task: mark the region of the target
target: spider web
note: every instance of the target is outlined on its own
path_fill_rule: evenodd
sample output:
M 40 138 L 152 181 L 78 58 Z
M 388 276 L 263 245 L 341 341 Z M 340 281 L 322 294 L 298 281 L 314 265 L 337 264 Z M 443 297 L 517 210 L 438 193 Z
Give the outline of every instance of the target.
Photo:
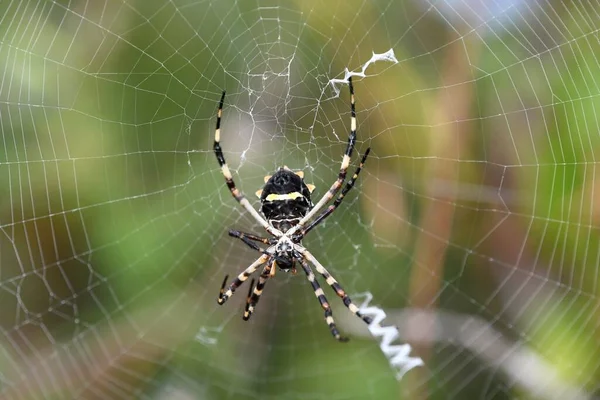
M 0 219 L 0 392 L 3 398 L 347 399 L 354 398 L 592 398 L 600 394 L 598 339 L 600 244 L 595 154 L 598 148 L 598 12 L 590 2 L 495 0 L 278 2 L 270 1 L 11 1 L 0 3 L 0 123 L 2 128 Z M 331 338 L 307 278 L 279 272 L 268 284 L 250 322 L 241 319 L 247 286 L 221 308 L 215 302 L 224 274 L 235 276 L 258 256 L 226 232 L 231 229 L 264 234 L 228 193 L 212 150 L 216 107 L 222 89 L 228 90 L 222 125 L 222 146 L 237 184 L 257 206 L 253 193 L 263 185 L 263 177 L 283 165 L 305 172 L 305 181 L 316 184 L 316 200 L 336 180 L 350 125 L 346 77 L 354 74 L 358 116 L 358 155 L 371 145 L 372 152 L 358 183 L 339 209 L 302 242 L 355 299 L 385 327 L 400 327 L 382 340 L 350 313 L 322 280 L 340 330 L 353 339 L 344 345 Z M 380 351 L 406 342 L 424 363 L 397 380 L 400 350 Z

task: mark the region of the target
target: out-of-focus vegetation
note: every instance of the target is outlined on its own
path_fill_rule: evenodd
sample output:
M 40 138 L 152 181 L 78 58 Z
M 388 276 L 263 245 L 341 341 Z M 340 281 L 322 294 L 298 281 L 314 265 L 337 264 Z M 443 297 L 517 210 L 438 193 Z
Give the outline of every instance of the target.
M 286 2 L 250 1 L 38 1 L 0 3 L 0 120 L 2 135 L 0 158 L 0 337 L 2 341 L 0 390 L 6 398 L 248 398 L 411 399 L 548 397 L 548 391 L 571 388 L 584 397 L 599 394 L 598 308 L 599 292 L 598 121 L 599 71 L 596 11 L 577 2 L 522 3 L 477 20 L 473 6 L 467 15 L 415 1 Z M 307 181 L 317 184 L 317 197 L 335 180 L 349 127 L 348 87 L 341 85 L 339 99 L 329 79 L 342 78 L 345 67 L 357 73 L 371 55 L 393 49 L 399 63 L 375 62 L 355 84 L 359 115 L 359 153 L 369 145 L 374 149 L 359 183 L 342 208 L 304 242 L 351 293 L 370 291 L 376 304 L 390 311 L 409 307 L 486 323 L 498 335 L 475 350 L 466 344 L 440 339 L 444 332 L 407 319 L 401 329 L 427 364 L 398 382 L 375 342 L 357 337 L 343 346 L 331 339 L 309 284 L 301 274 L 293 278 L 280 273 L 268 285 L 251 323 L 240 321 L 246 287 L 223 308 L 214 301 L 225 272 L 233 276 L 258 256 L 226 235 L 231 227 L 261 233 L 228 194 L 212 151 L 216 104 L 222 90 L 228 89 L 221 140 L 238 184 L 251 198 L 266 174 L 283 165 L 305 170 Z M 343 331 L 358 332 L 360 322 L 344 316 L 343 304 L 325 287 Z M 510 362 L 530 364 L 531 376 L 511 377 Z M 535 354 L 545 365 L 534 362 L 522 354 Z

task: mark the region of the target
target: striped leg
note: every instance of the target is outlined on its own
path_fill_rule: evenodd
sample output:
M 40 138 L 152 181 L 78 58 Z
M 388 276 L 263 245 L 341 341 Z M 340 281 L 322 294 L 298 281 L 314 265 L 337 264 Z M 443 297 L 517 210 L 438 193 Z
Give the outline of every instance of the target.
M 228 187 L 232 195 L 254 218 L 258 222 L 270 233 L 275 236 L 280 236 L 283 234 L 278 230 L 273 228 L 268 223 L 251 205 L 245 196 L 236 186 L 223 154 L 220 142 L 220 126 L 225 95 L 225 91 L 223 91 L 219 104 L 217 115 L 216 127 L 214 141 L 213 149 Z
M 346 150 L 342 160 L 341 167 L 338 176 L 338 178 L 330 188 L 314 207 L 299 222 L 294 228 L 287 232 L 290 236 L 303 227 L 308 221 L 316 215 L 318 211 L 334 197 L 340 189 L 346 177 L 347 172 L 351 159 L 352 154 L 356 141 L 356 131 L 357 127 L 355 106 L 354 91 L 351 76 L 348 79 L 350 93 L 351 107 L 351 128 Z
M 228 232 L 230 236 L 238 238 L 243 241 L 246 245 L 252 249 L 264 254 L 270 257 L 273 257 L 276 261 L 280 261 L 282 264 L 287 261 L 283 259 L 276 254 L 274 254 L 270 251 L 273 247 L 268 248 L 270 249 L 265 250 L 259 247 L 259 246 L 252 242 L 252 240 L 259 241 L 265 243 L 270 243 L 274 244 L 278 242 L 276 238 L 269 239 L 243 233 L 244 232 L 234 231 L 232 230 Z M 295 273 L 295 269 L 293 269 L 293 273 Z
M 272 245 L 276 243 L 278 239 L 274 238 L 265 238 L 255 235 L 235 230 L 230 230 L 229 232 L 229 236 L 241 239 L 241 240 L 248 239 L 248 240 L 260 242 L 267 245 Z
M 324 211 L 311 223 L 307 227 L 301 231 L 300 235 L 300 239 L 305 235 L 311 230 L 322 222 L 326 218 L 333 213 L 337 207 L 341 204 L 346 194 L 353 188 L 356 181 L 362 169 L 370 151 L 370 148 L 368 148 L 363 156 L 361 161 L 353 176 L 346 184 L 344 188 L 341 193 L 332 205 L 331 205 Z
M 274 266 L 275 261 L 271 260 L 263 270 L 260 276 L 256 287 L 252 290 L 253 285 L 254 287 L 253 281 L 248 294 L 247 301 L 243 317 L 242 316 L 243 320 L 247 321 L 251 316 L 254 311 L 257 304 L 264 289 L 264 287 L 271 274 L 271 270 Z
M 264 264 L 268 259 L 270 255 L 264 254 L 253 263 L 245 270 L 241 273 L 238 276 L 229 286 L 226 291 L 225 288 L 228 276 L 226 275 L 221 287 L 217 301 L 221 305 L 225 303 L 234 293 L 236 289 L 244 283 L 248 278 L 248 277 L 256 271 L 260 265 Z
M 247 237 L 247 235 L 243 233 L 235 231 L 231 231 L 230 230 L 229 235 L 238 238 L 243 241 L 246 245 L 252 249 L 262 253 L 265 254 L 270 254 L 268 253 L 253 242 L 252 243 L 252 238 Z
M 337 296 L 341 298 L 345 306 L 354 314 L 368 324 L 371 324 L 372 318 L 361 314 L 358 307 L 354 304 L 350 298 L 339 284 L 323 266 L 319 262 L 308 250 L 304 249 L 303 253 L 304 257 L 312 263 L 316 268 L 318 273 L 319 273 L 326 279 L 326 283 L 336 292 Z
M 322 289 L 317 281 L 315 276 L 312 270 L 301 254 L 298 254 L 298 258 L 304 270 L 318 300 L 325 312 L 324 313 L 325 320 L 328 325 L 331 332 L 335 339 L 341 342 L 345 342 L 349 339 L 341 336 L 337 328 L 333 317 L 331 308 L 326 298 Z

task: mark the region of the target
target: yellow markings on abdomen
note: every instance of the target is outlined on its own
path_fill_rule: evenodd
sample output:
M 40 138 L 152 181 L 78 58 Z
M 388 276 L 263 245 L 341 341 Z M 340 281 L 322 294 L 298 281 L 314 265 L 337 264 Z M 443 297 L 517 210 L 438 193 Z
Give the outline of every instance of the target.
M 289 200 L 293 200 L 304 197 L 301 193 L 297 192 L 290 192 L 292 193 L 282 194 L 270 194 L 266 197 L 265 201 L 276 201 Z

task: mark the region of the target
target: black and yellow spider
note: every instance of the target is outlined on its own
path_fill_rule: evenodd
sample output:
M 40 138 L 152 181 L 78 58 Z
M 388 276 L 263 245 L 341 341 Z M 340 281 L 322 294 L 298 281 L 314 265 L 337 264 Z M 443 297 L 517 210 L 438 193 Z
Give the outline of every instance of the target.
M 356 140 L 356 117 L 353 86 L 351 76 L 348 80 L 350 93 L 351 115 L 351 128 L 346 149 L 337 179 L 317 204 L 313 205 L 310 195 L 315 186 L 304 183 L 302 171 L 293 172 L 286 166 L 280 168 L 271 176 L 265 176 L 265 186 L 256 193 L 260 198 L 261 204 L 260 211 L 264 217 L 252 207 L 247 199 L 236 186 L 223 154 L 220 144 L 220 128 L 225 92 L 223 92 L 218 109 L 214 145 L 214 151 L 231 194 L 273 237 L 266 238 L 233 230 L 228 231 L 230 236 L 241 239 L 246 245 L 263 254 L 241 273 L 237 277 L 225 291 L 228 275 L 224 278 L 218 297 L 218 303 L 222 305 L 232 296 L 236 289 L 246 281 L 260 266 L 265 265 L 256 285 L 252 279 L 248 295 L 243 319 L 248 320 L 259 300 L 267 280 L 275 275 L 276 268 L 296 273 L 295 262 L 299 262 L 313 288 L 315 294 L 325 312 L 325 320 L 334 338 L 340 341 L 349 340 L 340 335 L 333 318 L 331 308 L 308 262 L 312 263 L 349 310 L 369 325 L 372 321 L 370 317 L 362 315 L 357 307 L 339 284 L 315 257 L 306 248 L 301 245 L 301 241 L 308 232 L 318 225 L 338 207 L 347 193 L 354 185 L 370 151 L 368 147 L 354 174 L 333 204 L 320 213 L 313 221 L 309 222 L 339 191 L 345 180 Z M 253 242 L 259 242 L 269 246 L 264 250 Z

